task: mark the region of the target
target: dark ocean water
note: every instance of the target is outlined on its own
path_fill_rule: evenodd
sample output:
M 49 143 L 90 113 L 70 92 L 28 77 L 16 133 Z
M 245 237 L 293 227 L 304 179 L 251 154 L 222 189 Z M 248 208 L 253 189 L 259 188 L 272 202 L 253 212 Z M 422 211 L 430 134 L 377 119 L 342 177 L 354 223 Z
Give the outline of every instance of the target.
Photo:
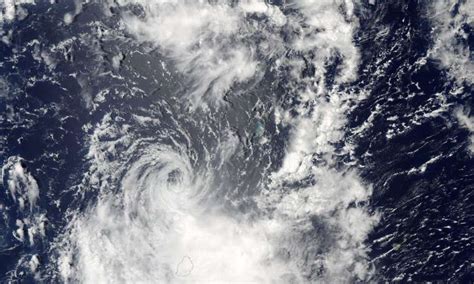
M 441 94 L 446 100 L 442 102 L 452 108 L 462 105 L 470 109 L 472 105 L 472 85 L 464 83 L 458 96 L 444 96 L 457 88 L 456 83 L 434 60 L 430 60 L 423 66 L 418 66 L 414 63 L 426 54 L 433 39 L 430 34 L 431 29 L 424 6 L 415 0 L 404 4 L 392 4 L 376 9 L 377 19 L 371 18 L 367 26 L 371 38 L 377 33 L 377 26 L 383 24 L 390 25 L 390 33 L 378 42 L 364 41 L 364 50 L 368 49 L 367 70 L 376 70 L 372 55 L 396 46 L 393 52 L 379 55 L 382 61 L 390 61 L 390 65 L 377 78 L 366 78 L 373 84 L 371 97 L 354 112 L 354 125 L 360 124 L 366 116 L 376 111 L 372 127 L 358 144 L 358 151 L 367 165 L 364 175 L 380 190 L 374 191 L 373 206 L 383 208 L 382 221 L 371 235 L 372 245 L 371 255 L 379 264 L 379 273 L 388 279 L 420 281 L 435 281 L 439 280 L 467 282 L 472 281 L 472 208 L 473 160 L 465 151 L 470 133 L 453 126 L 449 115 L 434 117 L 424 115 L 440 108 L 440 102 L 433 101 L 434 94 Z M 388 141 L 385 136 L 386 128 L 401 129 L 401 134 Z M 434 158 L 424 170 L 410 173 L 411 169 L 419 167 Z M 466 43 L 472 51 L 474 40 L 470 32 Z M 393 116 L 400 117 L 394 123 L 386 120 Z M 371 157 L 363 156 L 367 153 L 371 153 Z
M 257 79 L 242 80 L 225 91 L 222 105 L 192 112 L 182 97 L 192 89 L 186 78 L 191 73 L 181 72 L 160 48 L 139 40 L 120 23 L 125 14 L 145 17 L 146 9 L 137 4 L 125 6 L 94 2 L 83 4 L 71 24 L 64 24 L 64 13 L 76 13 L 78 2 L 61 1 L 52 5 L 44 0 L 33 4 L 17 4 L 28 12 L 24 19 L 3 22 L 3 35 L 8 39 L 0 43 L 1 163 L 4 167 L 0 195 L 0 273 L 2 282 L 91 282 L 93 271 L 77 269 L 74 273 L 91 273 L 88 279 L 75 275 L 61 278 L 65 271 L 58 262 L 65 250 L 63 240 L 77 216 L 87 215 L 107 192 L 120 195 L 120 185 L 136 163 L 140 164 L 136 186 L 146 188 L 149 183 L 159 183 L 161 179 L 146 181 L 160 170 L 147 172 L 147 166 L 167 170 L 167 166 L 141 160 L 158 152 L 168 164 L 181 163 L 167 172 L 169 185 L 186 178 L 188 163 L 192 169 L 213 168 L 217 174 L 202 174 L 213 178 L 205 186 L 214 188 L 207 199 L 217 201 L 230 214 L 246 214 L 255 219 L 260 216 L 251 214 L 259 205 L 252 199 L 267 182 L 265 178 L 282 167 L 293 132 L 291 125 L 280 126 L 272 119 L 281 107 L 297 118 L 299 111 L 321 101 L 305 101 L 294 94 L 320 70 L 313 63 L 319 52 L 285 50 L 279 59 L 256 53 L 269 67 L 277 61 L 300 59 L 304 64 L 300 86 L 293 88 L 290 67 L 278 72 L 267 66 Z M 360 55 L 356 79 L 337 84 L 345 58 L 343 51 L 334 53 L 326 63 L 325 83 L 329 91 L 366 92 L 366 96 L 349 104 L 345 111 L 344 139 L 334 142 L 330 161 L 323 152 L 314 151 L 310 159 L 312 164 L 338 171 L 346 167 L 355 168 L 363 181 L 373 189 L 368 200 L 349 202 L 349 207 L 364 208 L 369 216 L 376 214 L 381 217 L 362 241 L 366 251 L 365 261 L 371 272 L 362 278 L 356 273 L 357 261 L 348 265 L 348 278 L 330 278 L 328 265 L 307 264 L 315 257 L 321 259 L 330 254 L 339 235 L 331 220 L 338 215 L 339 206 L 328 210 L 326 217 L 310 216 L 313 227 L 298 235 L 295 246 L 308 246 L 304 248 L 278 250 L 278 255 L 288 255 L 303 271 L 301 278 L 282 278 L 281 282 L 384 281 L 445 281 L 469 283 L 474 277 L 472 267 L 474 161 L 469 151 L 471 132 L 455 116 L 459 110 L 469 117 L 473 103 L 472 77 L 461 78 L 429 54 L 436 37 L 433 15 L 426 1 L 377 1 L 374 5 L 362 0 L 353 10 L 359 21 L 352 40 Z M 40 194 L 35 203 L 29 193 L 29 184 L 21 180 L 13 195 L 8 183 L 14 175 L 10 170 L 15 167 L 37 182 Z M 293 180 L 284 180 L 281 187 L 291 192 L 317 184 L 321 178 L 310 175 Z M 472 54 L 466 64 L 472 64 L 474 37 L 472 22 L 467 21 L 461 26 L 467 36 L 458 40 Z M 240 40 L 250 46 L 266 41 L 263 32 Z M 182 155 L 168 157 L 164 149 L 154 150 L 164 144 L 177 152 L 184 151 L 189 159 L 181 161 Z M 289 3 L 272 1 L 288 15 L 300 13 Z M 91 165 L 98 154 L 90 149 L 105 153 L 99 158 L 111 167 L 106 170 Z M 288 27 L 279 30 L 281 39 L 291 41 L 296 34 Z M 86 253 L 82 251 L 68 260 L 74 269 Z M 249 21 L 264 22 L 269 20 L 259 14 L 250 16 Z M 70 251 L 81 250 L 81 243 L 67 242 Z M 157 277 L 157 281 L 183 283 L 187 280 L 165 280 Z M 18 199 L 20 195 L 27 200 L 23 210 Z M 135 196 L 140 200 L 147 206 L 147 197 Z M 189 184 L 200 184 L 198 178 L 192 178 Z M 467 1 L 458 1 L 457 6 L 468 5 Z M 237 154 L 226 156 L 234 147 Z M 453 6 L 451 14 L 461 13 Z M 348 144 L 353 145 L 351 151 L 344 150 Z M 307 131 L 317 133 L 309 124 Z

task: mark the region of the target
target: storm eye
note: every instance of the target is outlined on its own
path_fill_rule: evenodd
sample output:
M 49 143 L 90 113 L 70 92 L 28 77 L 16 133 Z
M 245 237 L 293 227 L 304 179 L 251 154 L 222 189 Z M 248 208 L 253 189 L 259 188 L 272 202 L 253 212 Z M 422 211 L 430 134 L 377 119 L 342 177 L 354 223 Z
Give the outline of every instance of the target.
M 177 184 L 181 182 L 182 180 L 182 172 L 178 169 L 177 169 L 170 171 L 168 174 L 168 178 L 167 180 L 168 184 Z

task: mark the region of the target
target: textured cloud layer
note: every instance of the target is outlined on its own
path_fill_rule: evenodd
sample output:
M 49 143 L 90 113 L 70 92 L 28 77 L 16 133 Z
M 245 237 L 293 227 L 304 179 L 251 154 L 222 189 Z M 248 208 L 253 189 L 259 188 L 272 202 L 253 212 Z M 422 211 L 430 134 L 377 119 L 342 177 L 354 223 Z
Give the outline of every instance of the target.
M 173 62 L 176 69 L 184 75 L 186 89 L 182 95 L 196 108 L 218 107 L 226 93 L 242 83 L 259 80 L 261 73 L 271 70 L 286 80 L 281 82 L 288 99 L 298 102 L 289 107 L 285 105 L 275 106 L 277 127 L 289 127 L 290 135 L 282 167 L 268 176 L 254 196 L 240 198 L 253 198 L 257 206 L 249 212 L 225 211 L 212 196 L 219 187 L 214 183 L 225 160 L 230 158 L 239 146 L 239 141 L 231 137 L 205 157 L 205 166 L 196 160 L 187 147 L 173 139 L 172 145 L 158 145 L 133 136 L 131 126 L 119 126 L 107 115 L 92 134 L 89 155 L 91 166 L 82 186 L 100 187 L 100 200 L 84 215 L 76 216 L 59 247 L 61 272 L 64 280 L 87 282 L 98 280 L 106 282 L 156 281 L 173 283 L 228 282 L 283 283 L 317 281 L 331 283 L 370 278 L 371 269 L 366 259 L 365 238 L 378 219 L 364 207 L 372 191 L 350 166 L 335 167 L 338 155 L 349 155 L 351 146 L 344 141 L 347 110 L 365 95 L 348 91 L 341 86 L 357 77 L 359 55 L 352 38 L 357 25 L 352 1 L 290 1 L 287 6 L 278 6 L 259 1 L 173 1 L 158 1 L 119 1 L 120 5 L 138 4 L 143 8 L 144 16 L 123 16 L 124 27 L 140 42 L 152 44 Z M 190 138 L 184 129 L 179 134 Z
M 439 61 L 452 75 L 458 82 L 466 81 L 472 84 L 474 81 L 474 69 L 473 52 L 468 39 L 469 35 L 467 29 L 474 27 L 474 2 L 470 1 L 444 0 L 438 0 L 431 3 L 432 19 L 434 26 L 435 41 L 431 51 L 431 56 Z

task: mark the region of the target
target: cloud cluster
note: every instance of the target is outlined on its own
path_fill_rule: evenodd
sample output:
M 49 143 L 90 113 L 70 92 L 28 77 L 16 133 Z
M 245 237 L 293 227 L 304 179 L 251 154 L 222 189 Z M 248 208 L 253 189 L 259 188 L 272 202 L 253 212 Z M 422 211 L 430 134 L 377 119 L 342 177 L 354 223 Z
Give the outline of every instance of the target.
M 125 17 L 124 21 L 129 32 L 137 36 L 138 40 L 150 42 L 156 45 L 174 61 L 178 70 L 185 74 L 190 86 L 190 91 L 188 95 L 194 105 L 209 103 L 220 103 L 225 94 L 235 83 L 244 82 L 252 78 L 258 70 L 258 63 L 255 57 L 255 49 L 245 40 L 247 27 L 243 20 L 245 16 L 244 11 L 235 9 L 227 5 L 213 5 L 203 1 L 156 1 L 143 4 L 146 15 L 144 19 L 133 17 Z M 254 6 L 246 6 L 249 11 Z
M 14 223 L 17 227 L 13 232 L 13 236 L 17 241 L 29 246 L 34 247 L 38 240 L 44 238 L 46 233 L 46 225 L 47 219 L 45 214 L 37 205 L 40 195 L 40 190 L 37 181 L 24 165 L 25 160 L 18 156 L 10 156 L 5 162 L 1 170 L 1 176 L 3 188 L 7 189 L 14 204 L 13 206 L 5 206 L 4 202 L 7 202 L 7 200 L 0 201 L 0 209 L 7 211 L 15 211 L 14 215 L 16 219 Z M 19 265 L 27 263 L 30 267 L 31 271 L 35 273 L 39 263 L 38 257 L 34 254 L 29 256 L 25 255 L 20 261 Z M 3 218 L 8 218 L 9 214 L 4 214 Z M 25 257 L 30 257 L 29 261 Z
M 468 27 L 472 28 L 474 25 L 474 2 L 470 1 L 446 0 L 440 0 L 431 2 L 431 10 L 433 14 L 430 17 L 434 26 L 435 41 L 430 51 L 430 55 L 439 61 L 443 67 L 448 69 L 449 73 L 459 82 L 467 82 L 470 84 L 474 83 L 474 65 L 472 49 L 469 42 L 469 36 Z
M 221 102 L 224 95 L 236 85 L 258 78 L 259 73 L 270 69 L 287 79 L 280 84 L 297 103 L 290 106 L 278 105 L 275 120 L 277 127 L 290 127 L 290 135 L 282 167 L 270 175 L 269 181 L 256 190 L 256 206 L 250 214 L 225 211 L 209 197 L 218 186 L 213 182 L 224 162 L 211 159 L 229 159 L 239 146 L 239 139 L 229 134 L 213 155 L 205 156 L 208 167 L 199 166 L 185 146 L 172 139 L 172 145 L 165 146 L 132 135 L 131 126 L 119 126 L 108 114 L 96 128 L 91 138 L 89 157 L 91 164 L 82 186 L 100 188 L 99 201 L 85 214 L 74 218 L 60 245 L 60 270 L 64 280 L 91 282 L 95 280 L 126 282 L 132 281 L 181 283 L 242 281 L 262 283 L 282 283 L 316 281 L 329 283 L 369 279 L 371 270 L 366 258 L 365 238 L 379 218 L 368 212 L 365 205 L 373 189 L 363 182 L 349 165 L 335 167 L 339 155 L 349 155 L 351 146 L 345 141 L 346 113 L 364 95 L 344 90 L 343 85 L 357 77 L 359 55 L 352 38 L 357 25 L 352 1 L 314 0 L 289 1 L 288 6 L 279 6 L 256 0 L 237 1 L 197 1 L 160 0 L 156 1 L 117 1 L 121 5 L 138 4 L 143 8 L 144 16 L 125 15 L 122 22 L 138 41 L 151 43 L 174 63 L 174 67 L 184 75 L 188 88 L 183 96 L 191 99 L 192 104 L 199 107 Z M 173 137 L 173 130 L 164 136 Z
M 13 156 L 8 158 L 6 162 L 2 167 L 2 171 L 3 183 L 4 187 L 9 189 L 11 196 L 19 205 L 21 210 L 24 209 L 26 204 L 29 204 L 30 211 L 35 206 L 36 202 L 39 197 L 39 188 L 37 183 L 33 176 L 23 167 L 21 157 Z

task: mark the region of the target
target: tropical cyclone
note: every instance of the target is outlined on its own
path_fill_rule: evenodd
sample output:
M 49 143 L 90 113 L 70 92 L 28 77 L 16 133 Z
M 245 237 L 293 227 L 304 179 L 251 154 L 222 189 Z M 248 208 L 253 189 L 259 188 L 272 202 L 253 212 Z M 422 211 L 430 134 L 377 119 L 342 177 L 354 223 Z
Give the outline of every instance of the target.
M 6 1 L 1 6 L 2 56 L 0 82 L 2 117 L 2 185 L 0 209 L 5 210 L 1 224 L 0 265 L 5 281 L 109 283 L 148 282 L 173 283 L 241 282 L 264 283 L 324 283 L 448 279 L 425 270 L 438 269 L 461 279 L 465 274 L 466 226 L 465 202 L 458 200 L 469 188 L 473 125 L 468 96 L 472 80 L 469 39 L 470 3 L 463 1 L 436 1 L 432 4 L 341 0 L 241 1 L 131 0 L 109 1 L 73 1 L 52 2 Z M 443 219 L 433 213 L 443 211 L 443 206 L 454 206 L 450 200 L 457 200 L 456 216 L 445 212 Z M 451 258 L 443 263 L 441 253 L 432 252 L 436 242 Z

